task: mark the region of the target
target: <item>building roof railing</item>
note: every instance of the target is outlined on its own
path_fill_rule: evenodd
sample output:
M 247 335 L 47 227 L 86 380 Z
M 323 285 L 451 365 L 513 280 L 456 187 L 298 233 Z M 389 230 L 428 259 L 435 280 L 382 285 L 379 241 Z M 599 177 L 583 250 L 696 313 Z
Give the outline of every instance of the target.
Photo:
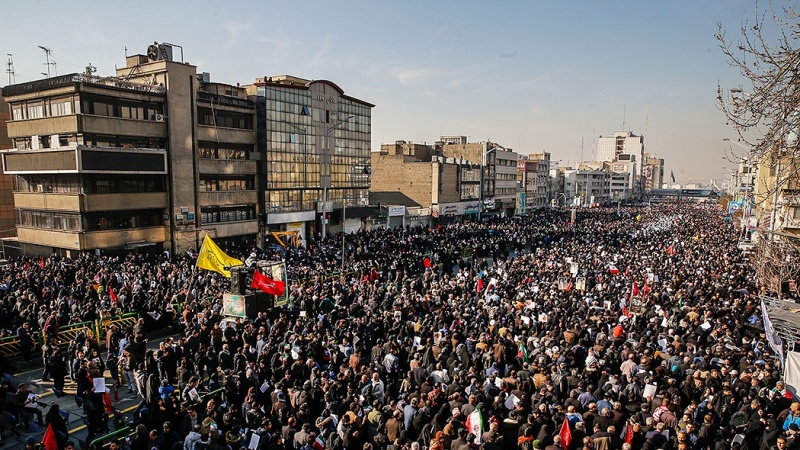
M 79 73 L 64 75 L 7 86 L 2 89 L 2 96 L 6 97 L 49 90 L 69 86 L 76 83 L 86 83 L 113 87 L 154 94 L 162 94 L 166 92 L 165 87 L 161 85 L 136 83 L 117 77 L 104 77 Z

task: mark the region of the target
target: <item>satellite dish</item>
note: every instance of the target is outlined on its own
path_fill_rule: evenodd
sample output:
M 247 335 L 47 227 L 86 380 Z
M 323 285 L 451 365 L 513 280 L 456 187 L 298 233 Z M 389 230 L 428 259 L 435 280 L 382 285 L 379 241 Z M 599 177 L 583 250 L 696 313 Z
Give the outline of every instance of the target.
M 149 46 L 147 50 L 147 55 L 150 60 L 155 61 L 159 59 L 160 53 L 159 47 L 155 42 L 154 44 Z

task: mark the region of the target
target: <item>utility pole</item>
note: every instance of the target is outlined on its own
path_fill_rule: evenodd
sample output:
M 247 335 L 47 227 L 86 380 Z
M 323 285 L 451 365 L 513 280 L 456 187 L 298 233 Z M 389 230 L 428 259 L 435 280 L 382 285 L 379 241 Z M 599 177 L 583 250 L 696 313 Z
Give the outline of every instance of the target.
M 7 54 L 8 58 L 7 65 L 8 82 L 9 85 L 14 84 L 15 84 L 15 73 L 12 54 L 8 53 L 10 54 Z
M 51 65 L 55 65 L 55 62 L 51 63 L 50 59 L 50 55 L 52 51 L 51 48 L 46 47 L 40 45 L 39 48 L 45 52 L 46 58 L 46 63 L 47 69 L 46 75 L 49 79 L 50 75 L 50 67 Z

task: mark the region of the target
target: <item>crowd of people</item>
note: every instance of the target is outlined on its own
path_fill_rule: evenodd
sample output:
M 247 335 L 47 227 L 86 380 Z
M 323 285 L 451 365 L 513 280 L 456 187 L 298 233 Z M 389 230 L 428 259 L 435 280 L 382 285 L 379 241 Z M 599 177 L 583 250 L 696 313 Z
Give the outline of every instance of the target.
M 56 380 L 72 377 L 93 438 L 106 430 L 112 417 L 120 427 L 125 421 L 95 390 L 91 380 L 108 371 L 113 381 L 142 399 L 130 420 L 135 432 L 131 439 L 108 444 L 139 450 L 324 450 L 406 450 L 745 449 L 800 448 L 800 406 L 782 380 L 783 364 L 760 328 L 759 285 L 742 252 L 736 249 L 736 230 L 715 205 L 676 204 L 647 207 L 580 210 L 573 224 L 568 211 L 544 211 L 521 218 L 488 218 L 481 222 L 456 222 L 429 227 L 365 230 L 345 236 L 309 239 L 306 246 L 283 252 L 290 277 L 290 304 L 252 318 L 224 320 L 220 299 L 230 281 L 215 273 L 194 270 L 192 254 L 169 258 L 137 256 L 16 261 L 2 268 L 0 307 L 18 329 L 43 330 L 97 317 L 104 311 L 170 314 L 172 304 L 180 304 L 179 336 L 161 341 L 157 349 L 148 349 L 144 325 L 110 331 L 103 344 L 88 335 L 46 357 L 47 376 Z M 243 260 L 253 249 L 227 249 Z M 16 404 L 23 425 L 34 418 Z M 341 266 L 343 250 L 345 271 L 331 275 L 331 268 Z M 58 422 L 57 408 L 44 422 Z M 67 436 L 60 436 L 59 450 L 69 443 Z

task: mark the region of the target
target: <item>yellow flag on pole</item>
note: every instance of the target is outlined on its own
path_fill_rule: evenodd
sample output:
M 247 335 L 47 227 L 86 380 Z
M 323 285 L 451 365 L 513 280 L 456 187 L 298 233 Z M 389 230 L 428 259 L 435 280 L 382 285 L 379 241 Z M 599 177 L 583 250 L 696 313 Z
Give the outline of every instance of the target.
M 227 255 L 218 247 L 208 235 L 206 235 L 198 255 L 196 266 L 199 268 L 220 273 L 230 279 L 231 274 L 228 268 L 243 265 L 243 262 Z

